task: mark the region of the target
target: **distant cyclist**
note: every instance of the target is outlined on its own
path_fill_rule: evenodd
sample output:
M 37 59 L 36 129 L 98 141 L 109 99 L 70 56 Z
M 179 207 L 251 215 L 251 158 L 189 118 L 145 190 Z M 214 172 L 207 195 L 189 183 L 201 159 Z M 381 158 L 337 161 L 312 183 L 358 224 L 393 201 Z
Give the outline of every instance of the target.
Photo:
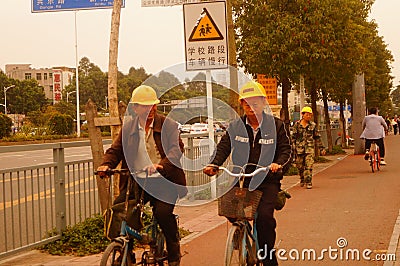
M 360 137 L 365 139 L 365 146 L 366 150 L 364 158 L 365 160 L 369 160 L 369 150 L 371 146 L 372 142 L 375 142 L 379 147 L 381 161 L 380 164 L 382 165 L 386 165 L 386 162 L 384 161 L 385 151 L 384 140 L 385 134 L 388 130 L 388 126 L 383 118 L 376 113 L 378 113 L 377 108 L 373 107 L 369 109 L 369 115 L 365 117 L 362 123 L 363 131 Z

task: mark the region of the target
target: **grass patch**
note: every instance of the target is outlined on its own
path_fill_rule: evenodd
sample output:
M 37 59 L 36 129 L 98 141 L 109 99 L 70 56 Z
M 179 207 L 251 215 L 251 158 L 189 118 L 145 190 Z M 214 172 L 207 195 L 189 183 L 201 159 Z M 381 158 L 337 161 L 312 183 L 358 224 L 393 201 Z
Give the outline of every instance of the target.
M 331 161 L 333 161 L 322 156 L 318 156 L 320 157 L 315 157 L 314 160 L 315 163 L 326 163 Z
M 65 255 L 84 256 L 101 253 L 109 244 L 109 240 L 105 238 L 103 229 L 104 227 L 104 221 L 102 216 L 98 214 L 91 218 L 88 218 L 84 221 L 73 226 L 68 226 L 62 234 L 60 239 L 41 246 L 37 249 L 52 255 Z M 54 232 L 50 232 L 49 235 L 54 235 Z
M 337 145 L 333 146 L 332 150 L 330 153 L 327 149 L 326 154 L 327 155 L 333 155 L 342 154 L 346 154 L 346 150 L 345 152 L 342 147 Z
M 54 255 L 58 255 L 62 256 L 66 255 L 81 256 L 85 256 L 97 254 L 103 252 L 110 242 L 104 235 L 104 220 L 102 215 L 98 214 L 91 218 L 88 218 L 82 222 L 72 226 L 68 226 L 62 234 L 60 239 L 46 244 L 37 248 L 38 250 Z M 182 238 L 192 233 L 188 230 L 179 227 L 179 231 L 181 238 Z M 48 236 L 52 236 L 56 235 L 54 231 L 48 232 Z M 149 224 L 151 220 L 143 220 L 145 226 Z

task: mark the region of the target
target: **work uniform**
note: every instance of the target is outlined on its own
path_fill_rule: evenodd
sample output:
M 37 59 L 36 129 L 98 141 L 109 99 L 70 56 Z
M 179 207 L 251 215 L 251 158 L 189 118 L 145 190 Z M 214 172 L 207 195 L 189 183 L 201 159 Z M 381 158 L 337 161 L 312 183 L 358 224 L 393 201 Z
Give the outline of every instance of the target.
M 228 126 L 227 133 L 223 136 L 218 144 L 210 163 L 221 166 L 232 152 L 232 164 L 242 166 L 246 164 L 254 164 L 246 167 L 246 173 L 250 173 L 257 169 L 255 165 L 264 166 L 268 166 L 272 163 L 276 163 L 283 166 L 283 171 L 275 172 L 261 173 L 255 176 L 250 179 L 246 179 L 244 186 L 262 191 L 263 193 L 257 212 L 256 222 L 258 241 L 260 249 L 264 249 L 265 254 L 270 254 L 270 250 L 274 248 L 276 237 L 276 221 L 274 217 L 274 208 L 277 197 L 277 194 L 280 190 L 280 181 L 283 177 L 283 173 L 290 167 L 291 151 L 290 140 L 289 135 L 282 121 L 270 115 L 263 113 L 263 119 L 259 127 L 255 130 L 248 124 L 246 115 L 234 121 Z M 267 258 L 263 261 L 264 265 L 277 265 L 275 253 L 273 253 L 272 257 L 266 256 Z
M 160 115 L 155 114 L 153 122 L 147 134 L 139 125 L 139 117 L 129 118 L 125 122 L 117 138 L 106 152 L 104 156 L 102 165 L 106 165 L 111 168 L 115 168 L 121 160 L 122 162 L 122 168 L 128 168 L 132 172 L 140 170 L 151 164 L 158 164 L 162 166 L 154 176 L 146 178 L 137 177 L 136 181 L 143 188 L 145 185 L 145 202 L 149 201 L 153 207 L 154 214 L 166 238 L 168 257 L 168 261 L 176 261 L 180 259 L 178 227 L 173 210 L 177 199 L 186 195 L 187 193 L 185 174 L 180 164 L 180 160 L 183 150 L 183 143 L 179 136 L 178 124 L 172 120 Z M 120 194 L 113 204 L 123 202 L 125 198 L 129 176 L 125 175 L 121 175 L 119 184 Z M 132 190 L 130 195 L 134 196 L 135 194 Z
M 296 167 L 298 168 L 300 177 L 301 183 L 310 184 L 312 183 L 312 169 L 314 161 L 314 154 L 315 150 L 314 145 L 316 140 L 322 149 L 322 145 L 320 141 L 320 136 L 316 128 L 316 124 L 312 121 L 309 121 L 305 127 L 300 123 L 301 119 L 293 125 L 292 139 L 294 147 L 296 159 L 295 160 Z

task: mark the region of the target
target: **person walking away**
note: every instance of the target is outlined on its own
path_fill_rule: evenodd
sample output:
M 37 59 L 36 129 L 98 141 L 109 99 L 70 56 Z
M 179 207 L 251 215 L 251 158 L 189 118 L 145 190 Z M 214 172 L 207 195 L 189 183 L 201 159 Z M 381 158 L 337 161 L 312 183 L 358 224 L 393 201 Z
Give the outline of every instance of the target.
M 256 189 L 263 192 L 261 200 L 257 210 L 256 225 L 258 242 L 260 249 L 263 249 L 263 254 L 269 255 L 262 261 L 263 265 L 278 265 L 274 249 L 276 237 L 276 221 L 274 217 L 274 207 L 281 185 L 280 181 L 283 177 L 283 173 L 290 167 L 291 153 L 290 136 L 284 125 L 283 121 L 264 112 L 267 102 L 265 89 L 261 84 L 252 81 L 245 84 L 239 91 L 239 98 L 240 104 L 246 114 L 230 123 L 227 129 L 227 133 L 223 136 L 218 144 L 210 162 L 202 171 L 211 177 L 217 173 L 215 165 L 219 166 L 223 164 L 227 158 L 231 155 L 232 163 L 239 166 L 251 165 L 245 168 L 245 173 L 252 173 L 256 168 L 256 166 L 270 166 L 270 170 L 267 174 L 261 173 L 251 178 L 245 180 L 244 187 L 249 187 L 249 189 Z M 278 171 L 281 167 L 283 171 Z
M 147 171 L 148 176 L 139 174 L 135 182 L 141 186 L 140 193 L 135 193 L 141 195 L 145 186 L 144 202 L 150 202 L 154 214 L 165 236 L 168 255 L 168 265 L 173 266 L 180 265 L 180 246 L 177 222 L 173 211 L 178 197 L 183 197 L 187 194 L 185 175 L 179 162 L 183 152 L 183 143 L 179 135 L 178 124 L 174 121 L 156 113 L 159 100 L 155 91 L 152 87 L 141 85 L 133 91 L 128 111 L 134 115 L 126 118 L 117 138 L 106 152 L 98 169 L 99 172 L 114 168 L 122 161 L 122 168 L 128 168 L 132 172 L 143 170 Z M 115 199 L 114 204 L 125 201 L 129 176 L 120 175 L 119 187 L 120 195 Z M 130 190 L 130 197 L 134 198 L 135 192 Z
M 385 134 L 388 130 L 387 124 L 385 122 L 382 116 L 379 116 L 378 113 L 377 108 L 373 107 L 369 109 L 369 115 L 365 116 L 363 120 L 362 125 L 363 131 L 360 137 L 361 139 L 365 139 L 365 149 L 366 149 L 364 157 L 365 161 L 369 159 L 369 150 L 373 141 L 379 146 L 380 156 L 381 160 L 380 165 L 387 165 L 384 159 L 385 153 L 385 149 L 384 140 Z
M 392 120 L 391 119 L 391 124 L 393 128 L 394 134 L 395 135 L 397 135 L 397 133 L 399 129 L 398 124 L 398 120 L 397 116 L 394 116 Z
M 400 119 L 397 115 L 395 116 L 397 120 L 398 127 L 397 127 L 399 131 L 399 136 L 400 134 Z
M 295 164 L 298 169 L 300 177 L 300 186 L 302 187 L 306 186 L 307 190 L 312 188 L 312 171 L 314 162 L 315 146 L 316 142 L 321 152 L 321 155 L 325 155 L 325 150 L 320 139 L 320 135 L 317 130 L 316 125 L 312 120 L 313 114 L 311 107 L 306 106 L 301 110 L 302 118 L 294 124 L 292 134 L 292 138 L 295 154 Z

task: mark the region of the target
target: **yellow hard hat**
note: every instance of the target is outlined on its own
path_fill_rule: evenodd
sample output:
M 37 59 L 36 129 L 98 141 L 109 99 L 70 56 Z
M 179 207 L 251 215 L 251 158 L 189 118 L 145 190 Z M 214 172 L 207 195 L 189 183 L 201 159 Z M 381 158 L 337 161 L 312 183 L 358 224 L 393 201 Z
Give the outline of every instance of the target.
M 130 102 L 142 105 L 152 105 L 157 104 L 160 102 L 155 91 L 152 87 L 145 85 L 141 85 L 133 90 L 132 95 Z
M 254 81 L 250 81 L 248 82 L 240 88 L 239 93 L 239 100 L 245 99 L 247 98 L 260 96 L 262 97 L 266 97 L 266 93 L 264 87 L 259 83 Z
M 306 106 L 302 108 L 301 113 L 311 113 L 312 115 L 313 112 L 311 107 L 307 106 Z

